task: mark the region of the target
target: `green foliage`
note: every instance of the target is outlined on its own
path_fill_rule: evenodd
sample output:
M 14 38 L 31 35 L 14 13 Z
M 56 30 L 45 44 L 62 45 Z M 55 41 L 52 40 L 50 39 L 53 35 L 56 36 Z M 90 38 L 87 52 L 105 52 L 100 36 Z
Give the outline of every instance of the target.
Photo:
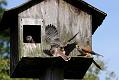
M 84 78 L 84 80 L 99 80 L 99 75 L 101 70 L 97 68 L 94 64 L 92 64 L 86 74 Z M 95 61 L 100 65 L 103 70 L 104 71 L 106 67 L 105 66 L 104 62 L 102 61 L 98 58 L 96 58 Z
M 9 42 L 10 38 L 9 40 L 9 34 L 10 30 L 8 28 L 7 30 L 1 31 L 0 32 L 0 57 L 9 58 L 10 48 L 10 40 Z
M 100 70 L 93 64 L 91 65 L 86 74 L 87 75 L 85 75 L 83 80 L 100 80 L 100 75 L 101 73 L 105 73 L 105 77 L 104 75 L 105 80 L 118 80 L 118 78 L 116 76 L 115 72 L 111 71 L 108 71 L 107 68 L 106 63 L 102 60 L 100 58 L 96 57 L 95 60 L 100 66 L 101 66 L 102 70 Z
M 112 72 L 108 71 L 107 71 L 106 75 L 105 80 L 118 80 L 118 78 L 116 76 L 115 72 L 111 71 Z
M 7 4 L 6 0 L 0 0 L 0 8 L 2 8 L 2 5 L 7 5 Z
M 2 16 L 5 9 L 1 6 L 3 6 L 7 5 L 7 4 L 6 0 L 0 0 L 0 22 L 2 17 Z
M 10 78 L 9 71 L 9 70 L 10 66 L 9 68 L 10 64 L 9 66 L 10 62 L 9 59 L 0 58 L 0 80 L 33 80 L 33 79 L 19 78 Z
M 4 59 L 0 58 L 0 79 L 3 80 L 10 80 L 8 79 L 9 77 L 8 75 L 9 71 L 9 67 L 8 63 L 9 63 L 8 59 Z
M 0 32 L 0 57 L 8 57 L 10 55 L 8 55 L 10 51 L 9 48 L 10 47 L 9 40 L 9 36 L 10 30 L 8 28 L 7 30 L 1 31 Z M 3 15 L 5 9 L 2 7 L 4 6 L 8 5 L 7 4 L 6 0 L 0 0 L 0 22 L 2 18 L 2 14 Z

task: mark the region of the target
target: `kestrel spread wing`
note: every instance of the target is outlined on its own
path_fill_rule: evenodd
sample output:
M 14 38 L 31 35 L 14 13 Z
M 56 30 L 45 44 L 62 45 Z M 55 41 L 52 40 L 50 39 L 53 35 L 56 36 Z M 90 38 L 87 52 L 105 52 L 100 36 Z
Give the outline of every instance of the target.
M 45 38 L 46 42 L 52 45 L 52 44 L 56 45 L 56 44 L 60 45 L 61 41 L 60 42 L 59 34 L 57 28 L 53 25 L 49 24 L 51 25 L 47 25 L 45 29 Z
M 50 53 L 50 55 L 54 56 L 55 57 L 60 57 L 58 56 L 62 57 L 65 61 L 68 61 L 70 58 L 69 57 L 65 55 L 65 51 L 61 50 L 61 48 L 60 48 L 62 44 L 60 40 L 59 35 L 57 28 L 53 25 L 49 24 L 51 25 L 46 26 L 45 31 L 46 42 L 50 44 L 51 48 L 50 50 L 44 50 L 43 49 L 44 53 L 49 54 Z M 48 52 L 49 52 L 49 53 L 48 53 Z
M 68 44 L 65 46 L 64 47 L 65 54 L 68 56 L 76 47 L 77 43 L 75 42 Z
M 67 43 L 74 39 L 79 33 L 80 32 L 77 33 L 71 38 L 67 41 Z
M 65 61 L 69 60 L 70 58 L 68 55 L 73 51 L 76 45 L 76 43 L 75 42 L 70 44 L 67 43 L 69 42 L 75 38 L 79 32 L 72 37 L 66 42 L 61 42 L 58 31 L 55 26 L 50 24 L 51 25 L 46 26 L 45 31 L 46 42 L 50 44 L 51 45 L 51 49 L 49 50 L 44 50 L 44 53 L 49 54 L 48 52 L 50 52 L 50 54 L 52 54 L 54 56 L 58 56 L 62 57 Z

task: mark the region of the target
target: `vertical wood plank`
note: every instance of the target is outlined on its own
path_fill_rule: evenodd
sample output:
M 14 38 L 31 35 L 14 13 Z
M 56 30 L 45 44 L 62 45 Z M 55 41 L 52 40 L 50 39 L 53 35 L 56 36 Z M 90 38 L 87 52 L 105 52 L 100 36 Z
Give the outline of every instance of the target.
M 44 73 L 41 77 L 40 80 L 64 80 L 64 74 L 62 73 L 64 73 L 63 70 L 64 69 L 60 69 L 56 67 L 50 67 L 46 69 Z

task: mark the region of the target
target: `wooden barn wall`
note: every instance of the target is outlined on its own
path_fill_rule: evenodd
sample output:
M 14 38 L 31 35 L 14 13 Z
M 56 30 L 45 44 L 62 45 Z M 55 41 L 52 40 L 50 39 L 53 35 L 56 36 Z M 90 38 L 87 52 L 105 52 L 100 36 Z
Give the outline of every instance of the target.
M 41 30 L 41 44 L 37 43 L 35 43 L 40 45 L 40 47 L 39 48 L 37 47 L 39 49 L 40 53 L 38 53 L 34 52 L 33 55 L 28 54 L 27 56 L 36 57 L 40 56 L 44 56 L 48 57 L 42 51 L 42 49 L 46 49 L 50 48 L 50 45 L 45 42 L 45 27 L 50 24 L 56 26 L 59 31 L 59 34 L 61 41 L 66 41 L 78 32 L 80 33 L 76 36 L 76 37 L 72 42 L 76 40 L 82 48 L 83 47 L 89 46 L 91 49 L 91 45 L 92 27 L 92 16 L 81 10 L 62 0 L 45 0 L 40 3 L 35 5 L 28 9 L 24 11 L 19 14 L 19 20 L 24 18 L 37 19 L 35 20 L 39 19 L 43 20 L 42 22 L 43 26 Z M 22 56 L 26 55 L 25 54 L 23 50 L 24 46 L 22 46 L 26 43 L 23 43 L 23 31 L 21 30 L 19 35 L 21 36 L 20 39 L 20 44 L 21 52 Z M 77 54 L 76 50 L 73 51 L 71 55 L 74 56 L 78 55 Z M 36 22 L 32 23 L 35 24 L 35 23 Z M 26 23 L 25 21 L 24 23 Z M 22 24 L 21 22 L 20 24 Z M 20 29 L 20 26 L 19 27 Z

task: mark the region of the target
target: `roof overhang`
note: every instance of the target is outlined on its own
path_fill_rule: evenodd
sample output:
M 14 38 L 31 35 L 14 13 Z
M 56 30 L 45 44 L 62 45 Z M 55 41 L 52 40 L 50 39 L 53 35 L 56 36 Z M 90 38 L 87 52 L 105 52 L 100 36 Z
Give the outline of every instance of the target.
M 31 7 L 36 4 L 39 4 L 37 3 L 44 1 L 42 0 L 34 0 L 36 1 L 32 0 L 29 0 L 29 1 L 19 6 L 9 10 L 6 10 L 3 15 L 3 17 L 0 24 L 0 30 L 3 30 L 13 26 L 17 26 L 19 24 L 17 22 L 18 18 L 18 14 L 23 11 Z M 99 26 L 100 26 L 107 15 L 107 14 L 100 10 L 81 0 L 63 0 L 70 4 L 78 8 L 79 8 L 84 11 L 91 15 L 92 15 L 92 34 L 94 34 L 94 33 Z
M 63 70 L 64 74 L 64 79 L 83 79 L 83 78 L 85 74 L 89 68 L 93 61 L 93 58 L 88 58 L 81 56 L 83 57 L 72 57 L 70 61 L 66 62 L 68 61 L 64 61 L 61 57 L 52 57 L 48 58 L 34 57 L 23 57 L 19 62 L 15 68 L 13 73 L 10 76 L 13 78 L 40 78 L 45 75 L 44 72 L 45 74 L 48 69 L 53 67 L 54 69 L 52 70 L 56 69 Z

